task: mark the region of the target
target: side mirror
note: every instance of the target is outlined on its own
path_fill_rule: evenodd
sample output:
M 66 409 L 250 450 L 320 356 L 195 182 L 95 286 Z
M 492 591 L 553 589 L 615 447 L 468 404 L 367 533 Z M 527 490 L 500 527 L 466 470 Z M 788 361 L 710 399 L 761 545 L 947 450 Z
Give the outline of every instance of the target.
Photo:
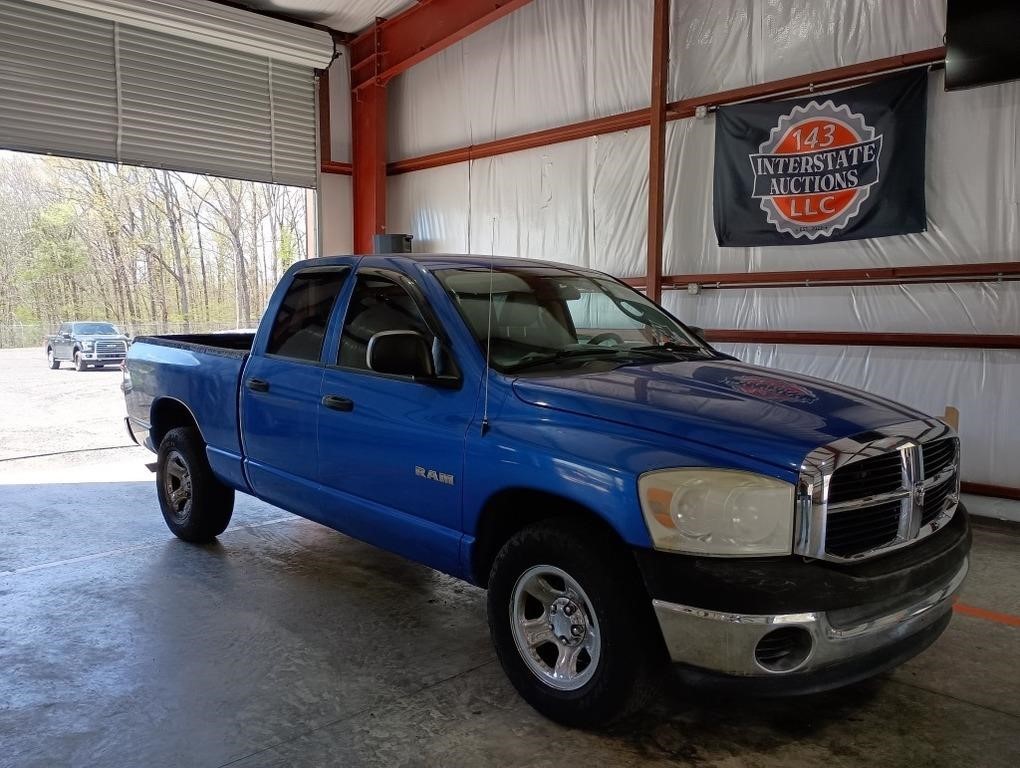
M 376 333 L 370 338 L 367 349 L 367 363 L 370 370 L 380 373 L 421 378 L 431 378 L 435 376 L 435 371 L 430 344 L 422 334 L 414 331 L 395 330 Z

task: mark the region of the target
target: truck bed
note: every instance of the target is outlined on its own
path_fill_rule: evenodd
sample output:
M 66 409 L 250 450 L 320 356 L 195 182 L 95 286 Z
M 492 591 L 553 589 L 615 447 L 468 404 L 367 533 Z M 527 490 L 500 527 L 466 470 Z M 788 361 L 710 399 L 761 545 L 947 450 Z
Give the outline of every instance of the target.
M 217 354 L 226 353 L 235 356 L 243 356 L 250 352 L 255 336 L 255 332 L 232 332 L 224 333 L 182 334 L 142 336 L 135 338 L 135 343 L 141 342 L 183 349 L 194 349 L 201 352 Z
M 125 390 L 128 414 L 137 434 L 155 437 L 154 448 L 159 438 L 159 414 L 166 405 L 182 404 L 191 412 L 206 444 L 210 462 L 218 476 L 243 490 L 245 485 L 238 420 L 238 397 L 241 377 L 255 337 L 255 332 L 186 334 L 138 337 L 128 349 L 127 366 L 130 376 L 130 387 Z M 148 434 L 156 426 L 156 435 Z

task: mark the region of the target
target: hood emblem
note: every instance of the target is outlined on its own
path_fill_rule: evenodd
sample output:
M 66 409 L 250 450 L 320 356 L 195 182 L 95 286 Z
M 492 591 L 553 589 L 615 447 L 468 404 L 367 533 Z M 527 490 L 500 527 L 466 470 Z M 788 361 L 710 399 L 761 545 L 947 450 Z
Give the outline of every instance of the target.
M 727 378 L 722 381 L 723 385 L 742 394 L 764 400 L 783 403 L 811 404 L 817 400 L 817 395 L 807 388 L 789 381 L 772 377 L 755 375 L 739 375 Z

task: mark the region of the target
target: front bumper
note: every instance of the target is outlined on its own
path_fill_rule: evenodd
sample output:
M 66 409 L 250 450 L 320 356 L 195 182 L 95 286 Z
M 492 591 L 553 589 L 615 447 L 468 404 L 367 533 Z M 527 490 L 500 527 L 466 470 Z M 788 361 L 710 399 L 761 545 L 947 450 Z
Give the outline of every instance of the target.
M 112 365 L 118 364 L 125 361 L 126 353 L 103 353 L 92 351 L 82 351 L 80 354 L 83 360 L 89 363 L 97 364 Z
M 970 538 L 965 509 L 959 507 L 956 520 L 914 552 L 906 550 L 877 562 L 849 568 L 793 560 L 772 563 L 681 557 L 663 573 L 663 554 L 639 558 L 665 644 L 673 661 L 691 682 L 734 683 L 765 693 L 801 693 L 835 687 L 876 674 L 909 659 L 931 644 L 948 624 L 954 599 L 967 575 Z M 765 597 L 751 589 L 749 579 L 765 590 L 771 579 L 784 584 Z M 680 587 L 674 577 L 682 570 L 687 579 Z M 729 571 L 728 590 L 720 582 Z
M 724 675 L 743 677 L 789 677 L 797 683 L 811 683 L 810 674 L 843 667 L 853 679 L 869 676 L 888 666 L 882 663 L 895 657 L 895 664 L 921 651 L 934 639 L 925 630 L 944 623 L 951 611 L 953 599 L 962 586 L 968 567 L 966 560 L 959 571 L 947 582 L 927 594 L 898 597 L 897 603 L 840 611 L 777 615 L 726 614 L 655 600 L 653 606 L 673 661 Z M 875 666 L 857 665 L 852 662 L 873 658 Z M 837 676 L 831 684 L 838 685 L 850 681 Z M 777 665 L 776 647 L 790 648 L 781 652 Z M 901 653 L 879 654 L 884 649 L 895 649 Z M 913 645 L 907 641 L 916 636 L 918 641 Z M 901 654 L 914 648 L 913 653 Z

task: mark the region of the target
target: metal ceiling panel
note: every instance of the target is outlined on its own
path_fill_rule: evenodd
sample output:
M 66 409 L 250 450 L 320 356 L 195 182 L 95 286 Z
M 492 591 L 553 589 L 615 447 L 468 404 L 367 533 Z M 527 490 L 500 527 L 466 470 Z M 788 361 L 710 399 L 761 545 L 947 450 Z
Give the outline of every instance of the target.
M 369 26 L 378 17 L 391 17 L 415 4 L 416 0 L 240 0 L 244 5 L 261 10 L 270 11 L 306 21 L 318 23 L 343 32 L 357 32 Z

